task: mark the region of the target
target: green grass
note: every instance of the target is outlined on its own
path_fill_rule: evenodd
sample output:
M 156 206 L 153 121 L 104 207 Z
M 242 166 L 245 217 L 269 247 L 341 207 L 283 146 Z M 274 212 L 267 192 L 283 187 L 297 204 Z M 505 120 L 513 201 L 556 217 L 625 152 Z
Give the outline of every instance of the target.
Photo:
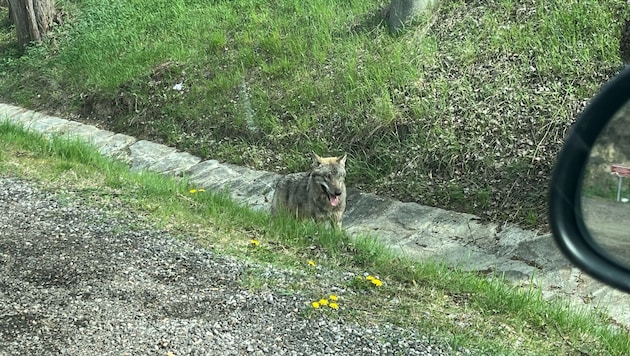
M 597 90 L 622 65 L 618 55 L 620 25 L 630 14 L 624 0 L 536 1 L 445 1 L 432 13 L 419 18 L 401 34 L 391 36 L 382 24 L 382 1 L 282 0 L 213 1 L 155 0 L 74 1 L 60 0 L 56 3 L 64 10 L 64 24 L 56 27 L 48 43 L 31 48 L 20 58 L 9 24 L 0 22 L 0 98 L 20 105 L 59 112 L 97 122 L 110 129 L 168 144 L 198 155 L 285 173 L 306 168 L 311 150 L 324 154 L 349 153 L 348 183 L 360 189 L 433 206 L 473 213 L 498 222 L 514 222 L 526 227 L 546 228 L 546 190 L 555 155 L 576 115 Z M 177 83 L 184 83 L 181 91 L 172 89 Z
M 207 191 L 192 194 L 186 180 L 178 180 L 148 172 L 132 172 L 123 164 L 101 157 L 96 150 L 76 140 L 54 137 L 50 140 L 6 123 L 0 125 L 0 174 L 11 174 L 36 182 L 41 188 L 81 197 L 93 204 L 115 200 L 121 211 L 132 211 L 141 221 L 163 229 L 220 253 L 260 263 L 246 270 L 241 283 L 252 290 L 270 288 L 279 293 L 306 292 L 316 300 L 334 287 L 343 287 L 343 309 L 329 313 L 331 317 L 368 324 L 390 322 L 453 347 L 471 349 L 474 353 L 552 355 L 577 353 L 622 355 L 630 353 L 630 343 L 627 330 L 611 324 L 605 315 L 571 308 L 561 301 L 546 302 L 537 287 L 521 288 L 513 286 L 499 277 L 488 278 L 435 263 L 421 263 L 396 255 L 371 236 L 351 240 L 345 235 L 312 223 L 302 223 L 286 217 L 272 218 L 265 213 L 253 211 L 233 202 L 223 195 Z M 304 276 L 298 284 L 282 286 L 271 277 L 263 277 L 259 269 L 268 264 L 296 271 Z M 378 276 L 385 284 L 378 288 L 347 275 L 361 276 L 365 273 Z M 304 317 L 318 316 L 305 305 Z M 315 271 L 307 264 L 307 260 L 314 260 L 318 266 Z M 252 239 L 259 240 L 260 246 L 249 246 Z

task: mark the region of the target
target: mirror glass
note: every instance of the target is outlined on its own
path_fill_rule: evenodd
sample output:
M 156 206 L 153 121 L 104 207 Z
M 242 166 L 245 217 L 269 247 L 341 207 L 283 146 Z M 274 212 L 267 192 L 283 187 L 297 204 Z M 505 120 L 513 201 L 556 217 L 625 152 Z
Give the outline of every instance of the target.
M 592 149 L 589 160 L 585 169 L 582 190 L 582 213 L 586 227 L 589 231 L 595 244 L 609 257 L 625 266 L 630 267 L 630 101 L 620 109 L 599 136 Z

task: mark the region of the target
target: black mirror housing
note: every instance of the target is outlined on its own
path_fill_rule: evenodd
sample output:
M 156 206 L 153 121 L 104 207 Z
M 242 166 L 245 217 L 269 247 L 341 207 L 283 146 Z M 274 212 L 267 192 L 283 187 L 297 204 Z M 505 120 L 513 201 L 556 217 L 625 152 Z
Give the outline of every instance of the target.
M 581 189 L 586 165 L 589 159 L 591 150 L 600 134 L 615 115 L 630 99 L 630 67 L 628 67 L 606 84 L 577 119 L 569 134 L 556 162 L 549 191 L 549 223 L 556 243 L 565 256 L 573 263 L 590 275 L 607 284 L 626 292 L 630 292 L 630 269 L 614 261 L 595 244 L 584 223 L 581 205 Z

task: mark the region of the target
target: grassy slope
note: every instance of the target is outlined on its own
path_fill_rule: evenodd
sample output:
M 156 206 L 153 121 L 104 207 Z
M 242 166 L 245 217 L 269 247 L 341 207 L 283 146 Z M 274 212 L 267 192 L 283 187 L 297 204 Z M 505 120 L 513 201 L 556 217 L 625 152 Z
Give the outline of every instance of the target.
M 66 10 L 66 24 L 58 27 L 49 45 L 31 49 L 25 57 L 18 57 L 7 25 L 1 27 L 0 48 L 0 95 L 7 101 L 95 121 L 110 128 L 167 143 L 200 155 L 269 170 L 288 172 L 305 169 L 311 149 L 321 153 L 350 153 L 348 184 L 370 191 L 430 205 L 478 214 L 498 222 L 513 221 L 528 227 L 545 227 L 545 193 L 555 154 L 575 116 L 604 81 L 618 70 L 621 63 L 617 53 L 620 22 L 629 13 L 623 0 L 581 1 L 444 1 L 434 14 L 421 18 L 400 36 L 391 36 L 380 23 L 381 1 L 284 0 L 206 1 L 162 0 L 58 1 Z M 182 82 L 182 90 L 172 89 Z
M 474 354 L 507 355 L 567 355 L 571 354 L 626 355 L 630 352 L 630 341 L 627 330 L 613 326 L 603 313 L 582 312 L 569 308 L 562 302 L 544 302 L 539 290 L 534 287 L 527 289 L 514 288 L 499 278 L 491 279 L 439 265 L 413 262 L 393 255 L 372 239 L 351 241 L 345 236 L 311 223 L 303 224 L 291 219 L 272 219 L 269 215 L 244 208 L 223 197 L 208 192 L 191 194 L 185 183 L 150 173 L 131 173 L 123 164 L 105 159 L 94 149 L 73 141 L 55 138 L 51 141 L 10 125 L 0 124 L 0 174 L 18 175 L 59 194 L 82 198 L 92 204 L 115 201 L 115 205 L 128 212 L 132 211 L 144 223 L 155 224 L 177 236 L 190 239 L 217 252 L 256 262 L 244 274 L 239 283 L 254 290 L 268 289 L 276 293 L 304 293 L 316 300 L 333 290 L 338 291 L 341 308 L 337 311 L 315 310 L 304 304 L 303 317 L 318 317 L 322 314 L 348 322 L 371 323 L 394 323 L 438 344 L 446 343 L 455 349 L 469 349 Z M 288 287 L 262 271 L 268 264 L 292 270 L 302 278 Z M 377 288 L 364 280 L 355 278 L 367 272 L 377 276 L 385 283 Z M 259 246 L 251 247 L 250 239 L 259 240 Z M 307 260 L 315 260 L 315 266 L 309 266 Z

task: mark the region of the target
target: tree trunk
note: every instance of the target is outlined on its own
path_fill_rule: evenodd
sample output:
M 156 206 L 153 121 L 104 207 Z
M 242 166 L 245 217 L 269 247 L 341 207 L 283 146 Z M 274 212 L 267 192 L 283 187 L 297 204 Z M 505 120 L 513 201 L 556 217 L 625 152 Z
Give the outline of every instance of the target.
M 404 26 L 407 23 L 416 15 L 421 12 L 427 10 L 437 2 L 437 0 L 392 0 L 387 15 L 387 21 L 390 31 L 393 33 L 400 31 Z
M 54 0 L 8 0 L 11 19 L 15 26 L 16 30 L 19 51 L 23 51 L 27 44 L 31 42 L 40 42 L 45 36 L 53 20 L 55 13 Z

